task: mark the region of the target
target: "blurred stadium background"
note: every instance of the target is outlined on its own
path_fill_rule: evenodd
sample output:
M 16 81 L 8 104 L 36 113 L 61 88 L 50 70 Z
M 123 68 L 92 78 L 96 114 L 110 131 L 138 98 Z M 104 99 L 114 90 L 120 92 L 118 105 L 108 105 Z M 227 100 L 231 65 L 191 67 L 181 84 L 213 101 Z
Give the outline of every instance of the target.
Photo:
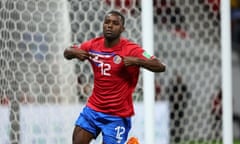
M 87 62 L 81 63 L 75 59 L 72 63 L 63 59 L 63 49 L 74 43 L 79 43 L 102 34 L 102 23 L 105 13 L 113 9 L 123 12 L 126 17 L 126 29 L 123 36 L 141 44 L 141 0 L 0 0 L 0 103 L 0 144 L 70 144 L 74 122 L 78 114 L 91 92 L 93 81 L 93 76 L 91 68 Z M 166 73 L 155 74 L 156 125 L 156 144 L 173 144 L 177 143 L 188 144 L 222 144 L 221 97 L 221 56 L 220 33 L 220 0 L 154 0 L 154 54 L 168 65 Z M 231 2 L 232 10 L 232 42 L 233 85 L 234 139 L 240 139 L 240 91 L 239 87 L 240 83 L 240 61 L 239 57 L 240 31 L 240 4 L 237 0 Z M 144 143 L 143 132 L 143 97 L 142 78 L 141 76 L 134 97 L 136 108 L 136 113 L 133 129 L 130 135 L 137 136 L 140 140 L 141 144 Z M 100 143 L 100 139 L 92 143 Z

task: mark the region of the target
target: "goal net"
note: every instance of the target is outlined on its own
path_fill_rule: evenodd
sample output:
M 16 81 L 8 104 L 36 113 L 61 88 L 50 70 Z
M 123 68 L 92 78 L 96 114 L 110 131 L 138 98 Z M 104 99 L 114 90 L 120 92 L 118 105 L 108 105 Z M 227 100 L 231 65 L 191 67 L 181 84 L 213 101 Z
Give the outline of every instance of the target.
M 63 59 L 63 49 L 74 43 L 79 43 L 102 34 L 102 22 L 106 13 L 110 10 L 122 11 L 126 18 L 126 30 L 122 35 L 141 45 L 141 0 L 135 0 L 8 0 L 0 0 L 0 6 L 0 101 L 0 111 L 1 115 L 0 122 L 0 143 L 25 144 L 29 143 L 40 144 L 70 144 L 75 120 L 91 92 L 93 84 L 93 75 L 90 65 L 86 62 L 80 62 L 76 60 L 70 62 Z M 193 143 L 198 144 L 202 142 L 208 144 L 218 143 L 222 142 L 221 113 L 221 71 L 220 26 L 219 0 L 154 0 L 154 54 L 167 64 L 167 71 L 160 74 L 155 74 L 155 88 L 156 112 L 155 137 L 157 143 L 166 144 L 180 143 L 184 144 Z M 133 119 L 133 129 L 130 134 L 139 138 L 141 144 L 144 143 L 144 133 L 149 131 L 143 131 L 143 102 L 142 75 L 134 94 L 134 101 L 136 105 L 136 115 Z M 92 143 L 101 143 L 100 139 Z

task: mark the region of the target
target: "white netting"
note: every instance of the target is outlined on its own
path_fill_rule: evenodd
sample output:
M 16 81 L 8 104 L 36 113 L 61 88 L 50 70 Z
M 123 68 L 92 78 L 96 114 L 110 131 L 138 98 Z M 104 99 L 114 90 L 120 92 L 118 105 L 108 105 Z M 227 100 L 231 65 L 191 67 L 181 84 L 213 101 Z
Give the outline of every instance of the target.
M 3 124 L 0 128 L 0 143 L 35 143 L 40 144 L 65 143 L 71 143 L 71 136 L 74 122 L 84 102 L 91 92 L 93 81 L 93 76 L 91 68 L 87 62 L 81 63 L 76 60 L 72 62 L 63 59 L 63 49 L 73 43 L 79 43 L 102 34 L 102 23 L 105 13 L 113 9 L 122 11 L 126 17 L 126 30 L 123 35 L 136 42 L 141 43 L 141 11 L 140 0 L 23 0 L 1 0 L 0 5 L 0 88 L 1 112 L 4 117 L 0 119 Z M 221 121 L 215 109 L 218 105 L 215 98 L 219 94 L 221 83 L 220 32 L 219 0 L 154 0 L 154 37 L 155 55 L 163 60 L 167 65 L 167 72 L 160 74 L 155 74 L 156 94 L 156 101 L 169 101 L 170 121 L 168 128 L 170 135 L 170 144 L 179 143 L 196 143 L 200 141 L 210 144 L 221 141 Z M 135 102 L 142 102 L 142 76 L 134 95 Z

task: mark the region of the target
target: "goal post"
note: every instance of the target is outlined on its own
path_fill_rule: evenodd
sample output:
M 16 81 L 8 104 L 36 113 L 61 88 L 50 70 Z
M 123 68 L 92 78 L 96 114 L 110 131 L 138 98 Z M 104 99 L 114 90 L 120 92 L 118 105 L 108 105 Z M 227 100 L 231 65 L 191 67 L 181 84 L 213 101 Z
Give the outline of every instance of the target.
M 145 136 L 145 142 L 151 143 L 154 144 L 155 142 L 155 132 L 154 125 L 155 121 L 154 112 L 155 114 L 154 106 L 155 96 L 154 75 L 153 73 L 146 70 L 143 70 L 143 84 L 144 110 L 144 122 L 145 120 L 144 126 Z M 154 42 L 153 35 L 154 35 L 153 30 L 153 1 L 151 0 L 147 1 L 145 0 L 141 0 L 142 12 L 141 16 L 142 22 L 141 20 L 142 26 L 142 45 L 145 50 L 149 53 L 153 55 L 154 53 L 154 47 L 153 40 Z
M 221 44 L 222 68 L 222 80 L 223 96 L 222 100 L 223 110 L 223 117 L 222 115 L 223 121 L 223 143 L 226 144 L 233 144 L 233 120 L 232 99 L 232 58 L 231 54 L 232 52 L 231 39 L 230 10 L 230 2 L 231 1 L 227 0 L 225 1 L 221 1 Z

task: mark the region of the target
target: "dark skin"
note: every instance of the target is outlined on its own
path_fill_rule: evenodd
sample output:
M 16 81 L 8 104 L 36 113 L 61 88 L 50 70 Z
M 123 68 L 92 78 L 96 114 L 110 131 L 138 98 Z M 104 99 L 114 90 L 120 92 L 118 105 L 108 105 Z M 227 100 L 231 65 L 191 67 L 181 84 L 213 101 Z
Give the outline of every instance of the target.
M 115 14 L 108 14 L 105 18 L 103 26 L 103 32 L 105 39 L 105 46 L 109 48 L 110 48 L 116 45 L 120 40 L 121 33 L 125 30 L 125 29 L 122 23 L 121 17 Z M 123 61 L 126 66 L 140 66 L 149 70 L 153 72 L 164 72 L 166 67 L 163 63 L 162 63 L 156 58 L 145 60 L 140 59 L 136 57 L 126 56 L 124 58 L 123 56 Z M 78 58 L 78 59 L 82 61 L 90 57 L 93 57 L 93 55 L 91 55 L 87 52 L 82 50 L 77 50 L 70 48 L 71 49 L 67 49 L 64 51 L 64 55 L 66 59 Z
M 110 13 L 105 16 L 105 19 L 103 25 L 103 32 L 105 40 L 104 42 L 105 46 L 105 47 L 110 48 L 114 47 L 115 45 L 119 43 L 121 34 L 125 29 L 123 25 L 123 21 L 119 15 L 112 13 Z M 130 56 L 126 56 L 122 58 L 125 65 L 126 66 L 139 66 L 149 70 L 153 72 L 164 72 L 165 70 L 165 65 L 155 58 L 151 59 L 145 60 L 135 57 Z M 73 133 L 73 144 L 89 144 L 90 142 L 94 137 L 92 134 L 78 126 L 76 126 Z M 89 58 L 94 57 L 94 56 L 83 50 L 77 50 L 73 48 L 73 46 L 64 51 L 64 57 L 67 59 L 71 59 L 76 58 L 82 61 Z

